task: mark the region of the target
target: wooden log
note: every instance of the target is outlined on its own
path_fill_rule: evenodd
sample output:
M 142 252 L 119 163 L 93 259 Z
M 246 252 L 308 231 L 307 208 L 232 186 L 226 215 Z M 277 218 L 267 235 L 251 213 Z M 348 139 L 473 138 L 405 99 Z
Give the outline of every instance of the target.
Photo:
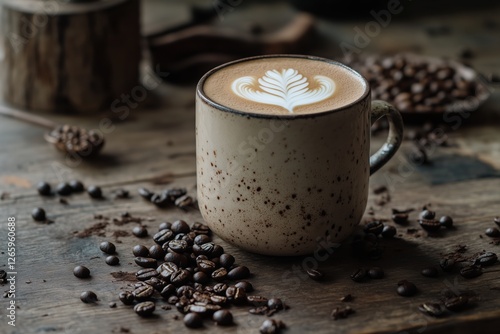
M 139 0 L 105 0 L 83 3 L 68 3 L 61 0 L 28 0 L 22 1 L 4 0 L 0 21 L 0 97 L 9 104 L 25 109 L 37 110 L 90 112 L 109 108 L 112 101 L 131 90 L 139 82 L 140 40 L 139 9 Z

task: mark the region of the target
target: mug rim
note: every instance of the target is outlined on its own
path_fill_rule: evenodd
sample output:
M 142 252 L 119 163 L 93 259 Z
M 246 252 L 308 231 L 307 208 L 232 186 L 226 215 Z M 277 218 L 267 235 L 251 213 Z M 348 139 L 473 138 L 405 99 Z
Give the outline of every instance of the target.
M 203 102 L 218 110 L 252 118 L 275 119 L 286 119 L 309 118 L 320 116 L 327 115 L 348 109 L 366 99 L 370 93 L 370 86 L 367 80 L 360 73 L 348 66 L 337 61 L 317 56 L 296 54 L 270 54 L 268 55 L 262 55 L 243 58 L 228 62 L 220 65 L 210 70 L 202 76 L 197 85 L 196 92 Z M 360 79 L 365 85 L 365 89 L 362 95 L 352 102 L 343 106 L 336 108 L 315 113 L 297 114 L 270 114 L 256 113 L 245 111 L 235 109 L 214 101 L 206 95 L 203 88 L 206 80 L 214 73 L 226 67 L 236 64 L 258 59 L 263 59 L 265 58 L 298 58 L 324 62 L 344 68 Z

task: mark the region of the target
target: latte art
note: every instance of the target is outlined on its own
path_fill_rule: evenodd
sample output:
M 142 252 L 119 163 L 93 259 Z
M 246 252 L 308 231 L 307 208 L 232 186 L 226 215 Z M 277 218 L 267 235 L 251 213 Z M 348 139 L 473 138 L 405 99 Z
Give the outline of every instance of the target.
M 311 89 L 308 79 L 293 68 L 279 70 L 270 70 L 266 72 L 264 76 L 258 79 L 252 76 L 246 76 L 238 78 L 232 83 L 231 88 L 234 93 L 243 98 L 254 102 L 279 106 L 287 110 L 292 114 L 295 107 L 307 105 L 319 102 L 332 96 L 335 91 L 336 86 L 334 81 L 326 76 L 319 75 L 313 76 L 319 88 Z

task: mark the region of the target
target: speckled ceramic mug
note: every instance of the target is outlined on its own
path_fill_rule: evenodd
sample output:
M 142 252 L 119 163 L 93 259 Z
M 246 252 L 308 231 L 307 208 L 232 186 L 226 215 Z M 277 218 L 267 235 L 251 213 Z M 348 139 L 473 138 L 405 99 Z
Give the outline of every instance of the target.
M 208 72 L 197 85 L 196 108 L 197 185 L 199 207 L 205 221 L 215 233 L 225 240 L 248 251 L 262 254 L 287 256 L 313 253 L 322 239 L 336 244 L 349 236 L 361 219 L 367 204 L 369 176 L 385 164 L 399 148 L 402 138 L 403 127 L 400 114 L 388 103 L 380 101 L 371 102 L 369 85 L 360 74 L 340 63 L 317 57 L 293 55 L 274 55 L 243 59 L 222 65 Z M 257 60 L 266 65 L 282 58 L 307 60 L 314 68 L 319 62 L 347 71 L 363 87 L 359 97 L 342 107 L 305 113 L 293 113 L 295 106 L 303 102 L 293 102 L 290 97 L 278 101 L 269 96 L 266 108 L 271 104 L 280 105 L 285 109 L 291 105 L 290 112 L 268 113 L 239 110 L 208 95 L 205 84 L 215 74 L 231 66 L 238 70 L 248 62 Z M 390 125 L 388 139 L 382 148 L 370 157 L 370 124 L 386 115 Z M 265 87 L 257 94 L 258 87 L 252 89 L 252 80 L 245 81 L 243 76 L 232 81 L 234 92 L 239 88 L 247 103 L 265 95 Z M 317 94 L 310 88 L 304 88 L 304 96 L 312 97 L 312 107 L 324 96 L 329 96 L 328 78 L 315 76 Z M 265 75 L 289 78 L 298 75 L 293 81 L 306 80 L 296 71 L 285 69 L 267 71 Z M 261 101 L 256 101 L 255 110 L 260 107 Z M 237 87 L 242 81 L 247 87 Z

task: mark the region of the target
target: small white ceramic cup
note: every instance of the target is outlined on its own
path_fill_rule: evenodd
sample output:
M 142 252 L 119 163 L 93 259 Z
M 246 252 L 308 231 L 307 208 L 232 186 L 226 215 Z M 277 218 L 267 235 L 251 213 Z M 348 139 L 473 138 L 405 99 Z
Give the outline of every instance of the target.
M 369 85 L 361 75 L 341 63 L 317 57 L 293 55 L 271 55 L 238 60 L 212 69 L 200 81 L 197 87 L 196 113 L 197 186 L 199 207 L 204 220 L 215 233 L 225 240 L 243 249 L 260 254 L 285 256 L 310 254 L 317 250 L 319 242 L 339 243 L 350 235 L 361 219 L 367 204 L 369 176 L 379 169 L 395 154 L 401 143 L 403 131 L 403 124 L 399 112 L 388 103 L 381 101 L 371 101 Z M 278 115 L 256 114 L 232 109 L 210 99 L 204 92 L 204 83 L 211 74 L 227 66 L 253 59 L 267 57 L 296 57 L 325 62 L 346 68 L 356 76 L 365 87 L 364 94 L 354 102 L 337 109 L 311 114 L 296 114 Z M 370 125 L 382 116 L 386 116 L 390 125 L 388 139 L 381 149 L 370 157 Z

